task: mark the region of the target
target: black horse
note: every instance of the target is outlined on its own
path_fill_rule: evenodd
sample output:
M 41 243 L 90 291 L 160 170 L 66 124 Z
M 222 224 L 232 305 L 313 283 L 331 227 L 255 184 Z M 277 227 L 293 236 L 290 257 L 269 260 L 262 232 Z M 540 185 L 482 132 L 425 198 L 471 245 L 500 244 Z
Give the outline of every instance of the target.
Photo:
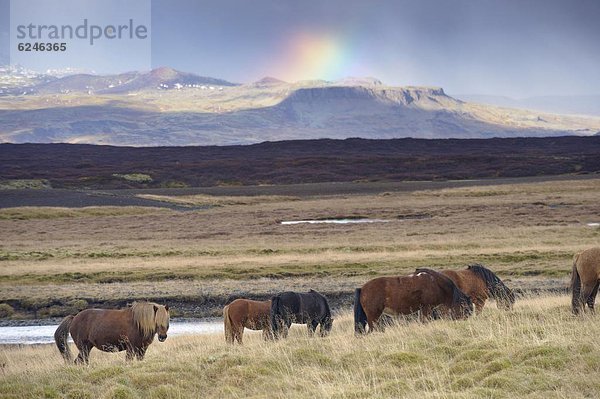
M 274 338 L 287 337 L 288 330 L 292 323 L 301 324 L 307 324 L 309 335 L 313 335 L 318 325 L 320 324 L 320 336 L 326 336 L 331 330 L 333 321 L 329 305 L 325 296 L 311 289 L 308 293 L 284 292 L 277 295 L 272 298 L 271 311 L 271 322 Z

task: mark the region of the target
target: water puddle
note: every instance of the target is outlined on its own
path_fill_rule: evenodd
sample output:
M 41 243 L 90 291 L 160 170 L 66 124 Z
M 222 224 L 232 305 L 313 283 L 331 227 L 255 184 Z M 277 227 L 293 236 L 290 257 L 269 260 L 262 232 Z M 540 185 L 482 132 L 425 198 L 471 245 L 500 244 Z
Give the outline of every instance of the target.
M 0 327 L 0 344 L 45 344 L 54 342 L 54 333 L 58 325 L 38 325 L 34 326 L 14 326 Z M 185 335 L 208 334 L 223 333 L 223 323 L 215 321 L 187 321 L 177 322 L 171 321 L 168 333 L 170 336 Z

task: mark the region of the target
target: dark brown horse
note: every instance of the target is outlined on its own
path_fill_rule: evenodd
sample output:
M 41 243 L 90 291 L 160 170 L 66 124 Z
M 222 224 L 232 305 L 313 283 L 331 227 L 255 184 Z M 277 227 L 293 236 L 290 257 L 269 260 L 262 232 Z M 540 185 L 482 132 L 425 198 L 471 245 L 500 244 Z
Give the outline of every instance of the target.
M 462 292 L 449 278 L 434 270 L 421 268 L 417 269 L 415 273 L 408 276 L 398 277 L 380 277 L 369 281 L 360 288 L 356 289 L 355 294 L 354 316 L 355 322 L 355 332 L 360 334 L 366 332 L 366 326 L 368 322 L 370 332 L 377 330 L 383 330 L 383 325 L 379 321 L 381 315 L 385 313 L 392 316 L 413 314 L 419 312 L 422 321 L 430 319 L 435 308 L 444 304 L 450 311 L 453 318 L 460 319 L 468 317 L 473 311 L 473 305 L 469 297 Z
M 440 272 L 452 279 L 458 288 L 463 292 L 470 297 L 475 307 L 477 313 L 481 312 L 487 299 L 490 297 L 496 299 L 497 307 L 506 310 L 512 309 L 515 301 L 515 295 L 500 279 L 497 275 L 487 268 L 479 264 L 469 265 L 466 269 L 458 270 L 445 270 Z
M 126 359 L 131 360 L 135 355 L 138 360 L 142 360 L 148 347 L 152 342 L 156 333 L 160 342 L 166 341 L 169 324 L 169 311 L 168 307 L 149 302 L 134 302 L 130 307 L 118 310 L 106 309 L 86 309 L 74 316 L 68 316 L 61 322 L 54 335 L 56 344 L 64 359 L 69 362 L 73 359 L 67 341 L 69 332 L 80 353 L 74 363 L 89 363 L 89 354 L 93 346 L 105 352 L 126 351 Z
M 224 307 L 223 311 L 225 336 L 226 342 L 233 344 L 236 339 L 239 344 L 242 344 L 244 328 L 248 328 L 252 330 L 263 330 L 263 339 L 270 339 L 273 337 L 271 327 L 270 316 L 271 300 L 263 301 L 257 301 L 246 299 L 236 299 Z
M 585 304 L 587 304 L 591 312 L 594 313 L 594 305 L 600 282 L 600 247 L 595 247 L 579 253 L 574 256 L 571 281 L 572 301 L 572 310 L 574 314 L 578 314 L 585 309 Z

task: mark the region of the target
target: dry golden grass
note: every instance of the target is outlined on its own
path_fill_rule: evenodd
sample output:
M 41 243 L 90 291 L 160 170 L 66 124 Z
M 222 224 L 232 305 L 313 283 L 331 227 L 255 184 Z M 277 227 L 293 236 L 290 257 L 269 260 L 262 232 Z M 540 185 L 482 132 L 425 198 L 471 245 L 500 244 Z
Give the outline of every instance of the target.
M 138 194 L 137 197 L 188 206 L 214 206 L 237 205 L 252 205 L 262 203 L 279 202 L 299 200 L 299 198 L 290 196 L 262 195 L 252 196 L 225 196 L 203 195 L 185 195 L 177 196 L 146 194 Z
M 169 210 L 158 208 L 130 206 L 125 207 L 113 206 L 91 206 L 89 207 L 74 208 L 60 207 L 24 207 L 6 208 L 0 209 L 0 220 L 19 220 L 42 219 L 72 218 L 91 217 L 121 216 L 128 215 L 137 215 L 165 213 Z
M 600 319 L 596 317 L 573 317 L 570 313 L 568 297 L 562 296 L 530 297 L 518 301 L 513 311 L 507 313 L 489 305 L 481 315 L 465 321 L 436 321 L 425 324 L 403 322 L 382 332 L 355 339 L 353 334 L 352 319 L 348 313 L 336 316 L 332 333 L 328 338 L 308 338 L 305 327 L 293 326 L 289 339 L 276 342 L 263 342 L 258 334 L 246 334 L 244 346 L 228 346 L 221 335 L 170 337 L 164 344 L 154 343 L 149 349 L 145 361 L 126 363 L 123 354 L 108 354 L 93 350 L 89 367 L 64 366 L 55 346 L 23 347 L 4 347 L 0 349 L 0 390 L 3 398 L 75 397 L 80 398 L 172 398 L 221 397 L 294 398 L 317 397 L 335 398 L 384 397 L 467 398 L 584 398 L 597 396 L 600 382 L 595 376 L 600 369 L 600 350 L 597 344 L 597 332 L 600 327 Z
M 40 306 L 55 300 L 66 302 L 79 297 L 122 300 L 159 296 L 168 300 L 201 295 L 225 295 L 227 291 L 241 293 L 257 289 L 266 295 L 283 287 L 305 287 L 334 292 L 346 290 L 376 275 L 405 274 L 420 266 L 439 268 L 461 268 L 472 262 L 484 263 L 504 279 L 552 277 L 563 281 L 569 275 L 573 253 L 599 244 L 600 228 L 586 225 L 600 220 L 600 179 L 488 186 L 405 193 L 362 194 L 289 198 L 266 196 L 236 201 L 230 197 L 222 198 L 222 206 L 204 210 L 183 212 L 149 208 L 95 208 L 69 209 L 21 208 L 0 211 L 0 301 L 40 301 Z M 389 223 L 342 225 L 280 225 L 283 220 L 312 219 L 337 216 L 388 219 Z

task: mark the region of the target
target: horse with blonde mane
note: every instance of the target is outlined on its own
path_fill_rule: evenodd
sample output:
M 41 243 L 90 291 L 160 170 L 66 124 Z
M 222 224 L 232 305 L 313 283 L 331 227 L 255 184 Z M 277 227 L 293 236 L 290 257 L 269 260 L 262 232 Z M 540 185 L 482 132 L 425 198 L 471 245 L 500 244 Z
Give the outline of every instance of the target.
M 225 339 L 227 343 L 233 344 L 236 339 L 239 344 L 242 344 L 243 333 L 245 328 L 253 330 L 262 330 L 264 340 L 273 338 L 271 327 L 270 318 L 271 300 L 263 301 L 257 301 L 246 299 L 237 299 L 225 306 L 223 310 Z
M 572 302 L 572 310 L 575 315 L 585 310 L 586 303 L 593 314 L 594 312 L 594 306 L 596 297 L 600 283 L 600 247 L 595 247 L 576 254 L 573 259 L 573 264 L 571 280 Z
M 109 309 L 86 309 L 75 315 L 65 317 L 54 334 L 56 344 L 65 361 L 72 362 L 72 355 L 67 341 L 69 333 L 80 352 L 74 363 L 89 364 L 89 353 L 93 347 L 106 352 L 114 352 L 126 350 L 126 359 L 131 360 L 135 356 L 138 360 L 142 360 L 148 347 L 154 341 L 154 337 L 157 333 L 159 342 L 166 341 L 169 325 L 169 307 L 150 302 L 135 302 L 129 307 L 117 310 Z

